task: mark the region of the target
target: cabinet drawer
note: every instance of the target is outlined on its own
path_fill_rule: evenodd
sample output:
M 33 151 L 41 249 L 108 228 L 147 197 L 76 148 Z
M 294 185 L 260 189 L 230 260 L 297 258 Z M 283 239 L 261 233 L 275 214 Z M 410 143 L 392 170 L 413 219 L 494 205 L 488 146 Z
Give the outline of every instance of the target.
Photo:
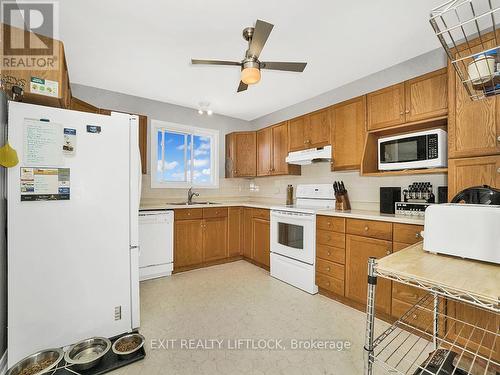
M 339 295 L 344 296 L 344 281 L 322 274 L 317 273 L 316 276 L 316 284 L 319 288 L 327 290 Z
M 414 225 L 394 223 L 393 232 L 393 236 L 394 242 L 398 242 L 410 244 L 410 245 L 419 242 L 423 240 L 420 232 L 424 230 L 424 227 L 419 225 Z
M 344 233 L 345 231 L 345 219 L 343 218 L 334 217 L 326 216 L 318 216 L 317 219 L 317 229 L 325 230 L 329 230 Z
M 316 271 L 319 273 L 332 277 L 336 279 L 344 280 L 344 266 L 336 263 L 331 262 L 321 259 L 317 259 L 316 267 Z
M 345 264 L 345 249 L 341 248 L 334 247 L 328 246 L 327 245 L 317 244 L 317 257 L 326 260 L 331 261 L 342 264 Z
M 228 211 L 227 207 L 218 208 L 214 207 L 210 208 L 203 208 L 203 217 L 206 218 L 226 217 L 228 216 Z
M 203 210 L 201 209 L 175 209 L 174 212 L 174 216 L 175 220 L 200 219 L 203 217 Z
M 392 223 L 387 222 L 367 220 L 351 219 L 347 219 L 347 233 L 361 236 L 368 237 L 376 238 L 386 240 L 392 240 Z
M 415 309 L 413 312 L 405 321 L 414 327 L 424 330 L 428 332 L 433 332 L 433 315 L 430 310 L 419 309 Z M 392 309 L 391 313 L 393 317 L 399 318 L 409 311 L 414 305 L 396 299 L 392 299 Z M 442 321 L 439 323 L 442 324 Z
M 327 231 L 321 230 L 317 230 L 317 244 L 327 245 L 330 246 L 340 248 L 345 248 L 345 234 L 341 233 Z
M 415 305 L 426 293 L 425 291 L 416 287 L 411 286 L 403 284 L 397 282 L 393 282 L 392 297 L 394 298 L 412 305 Z
M 266 209 L 253 209 L 253 217 L 258 218 L 260 218 L 266 220 L 270 220 L 270 210 Z

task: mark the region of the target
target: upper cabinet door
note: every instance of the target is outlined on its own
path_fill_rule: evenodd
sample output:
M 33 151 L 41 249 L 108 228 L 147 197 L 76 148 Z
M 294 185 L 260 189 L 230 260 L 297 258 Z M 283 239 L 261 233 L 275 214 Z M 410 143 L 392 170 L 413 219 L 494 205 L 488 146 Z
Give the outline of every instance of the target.
M 272 170 L 271 162 L 272 162 L 271 156 L 272 142 L 272 135 L 271 128 L 265 128 L 257 131 L 257 176 L 266 176 L 271 174 Z
M 405 91 L 406 106 L 405 110 L 406 118 L 406 122 L 417 121 L 446 115 L 448 111 L 447 69 L 445 68 L 429 73 L 405 82 Z
M 500 188 L 500 155 L 493 155 L 495 156 L 490 156 L 456 159 L 449 159 L 448 172 L 448 197 L 450 201 L 454 196 L 464 189 L 475 186 L 486 185 L 497 188 Z
M 295 151 L 302 150 L 307 148 L 305 134 L 307 120 L 307 115 L 289 120 L 288 125 L 289 151 Z
M 271 174 L 280 175 L 288 173 L 288 165 L 285 160 L 288 153 L 288 126 L 287 121 L 271 127 L 272 137 L 272 161 Z
M 453 85 L 453 92 L 449 99 L 454 102 L 450 107 L 450 113 L 448 121 L 448 153 L 450 158 L 487 155 L 500 152 L 500 121 L 499 104 L 496 97 L 487 98 L 475 101 L 471 100 L 462 84 L 458 78 L 453 68 L 449 68 L 449 78 Z
M 405 122 L 405 85 L 404 82 L 374 92 L 367 95 L 367 110 L 368 130 L 375 130 L 402 124 Z
M 242 132 L 240 133 L 236 133 L 235 137 L 235 149 L 234 151 L 236 163 L 236 171 L 235 175 L 238 177 L 252 177 L 256 175 L 256 132 Z
M 362 96 L 333 106 L 330 110 L 333 155 L 332 166 L 332 170 L 355 170 L 360 169 L 366 131 L 366 96 Z
M 328 109 L 324 109 L 316 112 L 314 112 L 308 115 L 308 120 L 306 123 L 306 128 L 305 134 L 306 148 L 322 147 L 330 144 L 330 121 L 328 113 Z

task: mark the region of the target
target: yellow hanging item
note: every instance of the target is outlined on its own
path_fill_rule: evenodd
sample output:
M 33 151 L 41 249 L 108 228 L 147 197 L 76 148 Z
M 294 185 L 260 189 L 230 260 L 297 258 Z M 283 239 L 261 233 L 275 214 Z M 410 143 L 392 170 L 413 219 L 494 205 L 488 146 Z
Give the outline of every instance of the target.
M 7 141 L 4 146 L 0 147 L 0 165 L 4 167 L 8 168 L 16 166 L 19 162 L 18 156 L 16 150 L 13 149 Z

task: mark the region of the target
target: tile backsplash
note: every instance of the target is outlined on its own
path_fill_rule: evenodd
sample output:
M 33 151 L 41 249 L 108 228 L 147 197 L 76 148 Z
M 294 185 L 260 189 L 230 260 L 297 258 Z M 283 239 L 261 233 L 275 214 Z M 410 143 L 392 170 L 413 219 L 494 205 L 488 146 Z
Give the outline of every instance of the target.
M 200 200 L 218 199 L 237 200 L 249 199 L 268 200 L 281 200 L 285 202 L 287 185 L 292 184 L 295 189 L 298 184 L 331 183 L 336 180 L 343 180 L 349 195 L 352 208 L 357 209 L 379 210 L 379 188 L 383 186 L 395 186 L 403 189 L 414 182 L 430 182 L 433 186 L 435 195 L 437 195 L 437 186 L 447 186 L 447 175 L 439 174 L 404 176 L 370 177 L 361 177 L 358 171 L 346 172 L 330 172 L 330 163 L 324 162 L 302 167 L 302 176 L 261 177 L 250 179 L 229 179 L 221 178 L 219 189 L 194 189 L 200 193 Z M 151 189 L 150 184 L 150 175 L 143 175 L 142 199 L 173 201 L 186 199 L 186 189 Z

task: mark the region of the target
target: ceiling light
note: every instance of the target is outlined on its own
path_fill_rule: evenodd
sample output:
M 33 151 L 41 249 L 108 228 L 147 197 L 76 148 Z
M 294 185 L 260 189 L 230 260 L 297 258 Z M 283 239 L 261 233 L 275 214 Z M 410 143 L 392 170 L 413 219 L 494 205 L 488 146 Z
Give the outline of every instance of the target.
M 202 109 L 199 109 L 198 112 L 198 114 L 203 115 L 203 113 L 204 113 Z
M 260 70 L 259 68 L 253 67 L 246 67 L 248 68 L 244 68 L 241 72 L 241 81 L 246 84 L 248 85 L 255 84 L 259 82 L 261 77 Z
M 211 116 L 213 113 L 214 112 L 210 109 L 209 109 L 206 111 L 207 115 Z

